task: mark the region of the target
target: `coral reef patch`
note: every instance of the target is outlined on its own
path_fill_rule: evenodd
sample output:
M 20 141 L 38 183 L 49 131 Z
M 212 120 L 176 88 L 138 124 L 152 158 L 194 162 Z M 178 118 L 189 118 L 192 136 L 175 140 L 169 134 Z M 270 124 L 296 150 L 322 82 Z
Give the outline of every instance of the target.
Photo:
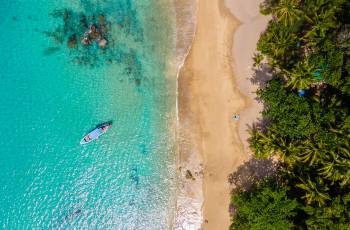
M 77 12 L 70 9 L 59 9 L 51 12 L 50 18 L 56 22 L 51 31 L 44 31 L 43 34 L 49 38 L 53 44 L 52 47 L 47 48 L 43 51 L 46 56 L 51 55 L 61 52 L 67 53 L 71 58 L 72 63 L 77 65 L 84 66 L 96 67 L 104 65 L 119 64 L 124 73 L 130 77 L 130 81 L 134 83 L 137 88 L 143 83 L 141 56 L 143 55 L 137 51 L 137 47 L 141 47 L 144 41 L 143 29 L 138 19 L 136 10 L 129 10 L 133 8 L 122 3 L 113 14 L 97 10 L 89 9 L 86 13 L 82 12 Z

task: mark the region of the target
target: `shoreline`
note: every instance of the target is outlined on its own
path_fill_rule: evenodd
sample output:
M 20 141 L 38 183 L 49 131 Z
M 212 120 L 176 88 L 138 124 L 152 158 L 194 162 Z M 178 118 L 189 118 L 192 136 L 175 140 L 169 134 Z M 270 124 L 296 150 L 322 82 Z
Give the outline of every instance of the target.
M 258 6 L 261 0 L 251 0 L 247 2 L 240 2 L 229 0 L 203 0 L 196 1 L 197 7 L 195 14 L 196 18 L 196 25 L 193 39 L 183 63 L 179 68 L 177 79 L 177 129 L 179 157 L 178 166 L 179 184 L 175 225 L 175 229 L 228 229 L 231 222 L 229 210 L 231 188 L 227 180 L 228 175 L 233 172 L 243 163 L 250 158 L 247 139 L 248 135 L 246 126 L 258 118 L 262 107 L 254 100 L 255 89 L 249 79 L 252 73 L 252 59 L 260 33 L 265 27 L 264 21 L 259 16 Z M 240 113 L 241 118 L 238 122 L 232 120 L 232 114 Z M 239 12 L 243 4 L 246 11 Z M 245 36 L 251 36 L 250 40 L 246 42 Z M 254 21 L 257 25 L 248 24 Z
M 181 153 L 184 147 L 186 148 L 190 146 L 184 143 L 184 138 L 188 137 L 188 135 L 180 135 L 182 132 L 179 116 L 179 79 L 181 71 L 186 62 L 188 56 L 191 50 L 195 36 L 197 25 L 196 19 L 198 7 L 198 0 L 174 0 L 176 16 L 176 58 L 178 69 L 177 67 L 176 84 L 176 126 L 177 148 L 177 168 L 178 182 L 176 198 L 176 205 L 174 225 L 174 229 L 180 230 L 187 229 L 200 229 L 202 222 L 202 212 L 201 214 L 203 200 L 202 187 L 202 181 L 199 180 L 194 184 L 186 179 L 185 168 L 190 169 L 194 172 L 196 165 L 202 162 L 198 159 L 184 159 Z M 198 156 L 195 154 L 190 154 L 191 157 Z M 201 171 L 201 168 L 196 171 Z
M 198 2 L 197 23 L 196 34 L 189 54 L 179 76 L 179 100 L 180 164 L 182 168 L 181 175 L 187 174 L 188 169 L 193 175 L 193 179 L 183 178 L 185 186 L 195 197 L 204 197 L 202 208 L 204 224 L 198 225 L 187 225 L 182 229 L 227 229 L 230 224 L 229 208 L 231 188 L 227 180 L 228 175 L 247 158 L 242 153 L 243 147 L 237 132 L 237 123 L 230 118 L 244 106 L 244 100 L 238 89 L 234 86 L 232 64 L 232 43 L 234 32 L 239 23 L 231 14 L 221 0 L 203 0 Z

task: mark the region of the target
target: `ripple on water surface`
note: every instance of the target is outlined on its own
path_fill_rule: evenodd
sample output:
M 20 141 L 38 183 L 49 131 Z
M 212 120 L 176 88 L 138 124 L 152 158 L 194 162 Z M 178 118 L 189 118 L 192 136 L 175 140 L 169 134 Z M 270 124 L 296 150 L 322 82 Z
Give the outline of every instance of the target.
M 0 10 L 2 32 L 1 35 L 0 54 L 3 61 L 0 71 L 0 120 L 5 124 L 0 131 L 2 138 L 0 142 L 0 227 L 6 229 L 34 228 L 39 229 L 57 228 L 61 229 L 89 227 L 103 229 L 168 229 L 173 219 L 174 202 L 171 197 L 174 192 L 175 164 L 173 135 L 169 128 L 172 119 L 171 114 L 175 106 L 175 74 L 168 71 L 168 61 L 173 56 L 173 25 L 171 1 L 142 0 L 138 1 L 124 0 L 85 0 L 75 1 L 61 0 L 48 3 L 43 0 L 33 1 L 15 0 L 2 3 Z M 82 135 L 100 123 L 113 120 L 113 128 L 98 140 L 84 146 L 78 145 Z M 97 25 L 99 32 L 94 35 L 88 34 L 92 24 Z M 85 46 L 81 42 L 88 35 L 91 43 Z M 86 16 L 87 29 L 81 25 L 83 16 Z M 105 47 L 99 43 L 103 37 L 107 42 Z

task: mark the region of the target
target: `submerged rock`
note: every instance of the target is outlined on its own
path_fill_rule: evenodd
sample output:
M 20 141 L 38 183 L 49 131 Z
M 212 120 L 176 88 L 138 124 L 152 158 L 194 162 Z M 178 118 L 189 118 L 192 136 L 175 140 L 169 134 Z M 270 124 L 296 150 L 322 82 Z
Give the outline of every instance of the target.
M 91 42 L 88 37 L 84 37 L 81 41 L 83 45 L 87 46 L 91 44 Z
M 107 40 L 103 38 L 99 40 L 98 44 L 100 48 L 105 48 L 107 44 Z
M 67 46 L 70 48 L 77 48 L 77 38 L 76 34 L 71 35 L 68 39 L 67 44 Z
M 55 42 L 61 45 L 67 45 L 68 48 L 75 49 L 75 52 L 70 52 L 73 57 L 73 61 L 80 65 L 91 65 L 95 66 L 101 64 L 110 64 L 116 60 L 113 49 L 116 47 L 115 38 L 113 38 L 111 22 L 106 19 L 108 19 L 104 14 L 95 12 L 89 15 L 79 12 L 72 11 L 68 9 L 60 9 L 52 12 L 51 15 L 54 18 L 60 19 L 60 22 L 57 27 L 50 31 L 44 33 Z M 58 50 L 49 49 L 44 51 L 44 53 L 49 54 Z
M 186 173 L 186 179 L 188 179 L 195 180 L 195 179 L 190 170 L 187 170 Z
M 96 25 L 92 24 L 91 26 L 90 24 L 90 30 L 88 32 L 89 37 L 94 40 L 99 39 L 100 37 L 100 33 L 99 33 L 97 28 Z

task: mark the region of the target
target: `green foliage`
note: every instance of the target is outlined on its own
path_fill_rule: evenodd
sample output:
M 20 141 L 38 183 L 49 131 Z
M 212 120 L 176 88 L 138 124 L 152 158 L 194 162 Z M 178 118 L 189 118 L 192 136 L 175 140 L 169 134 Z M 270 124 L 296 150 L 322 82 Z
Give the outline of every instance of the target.
M 293 25 L 296 21 L 300 20 L 300 18 L 303 12 L 299 9 L 300 7 L 300 1 L 298 0 L 281 0 L 276 6 L 272 8 L 272 10 L 273 14 L 277 16 L 278 21 L 282 23 L 283 25 L 288 26 Z
M 265 103 L 265 109 L 263 113 L 264 117 L 265 118 L 271 121 L 271 126 L 268 128 L 273 131 L 278 131 L 278 135 L 291 139 L 295 139 L 305 137 L 310 135 L 310 133 L 315 131 L 315 127 L 313 126 L 312 107 L 305 98 L 300 97 L 295 93 L 291 93 L 282 85 L 282 81 L 278 79 L 274 79 L 269 82 L 267 87 L 263 90 L 258 90 L 258 95 Z
M 307 227 L 311 230 L 322 229 L 328 229 L 347 230 L 349 229 L 350 217 L 350 212 L 347 211 L 350 210 L 350 194 L 347 194 L 343 196 L 338 196 L 333 199 L 329 206 L 316 207 L 308 206 L 303 208 L 306 213 L 309 217 L 306 222 Z
M 266 30 L 261 36 L 257 46 L 259 53 L 258 60 L 267 60 L 274 76 L 263 89 L 258 90 L 258 96 L 264 102 L 263 119 L 265 125 L 258 125 L 251 131 L 250 146 L 256 156 L 261 158 L 276 157 L 280 160 L 283 166 L 279 173 L 278 180 L 285 190 L 281 190 L 277 183 L 261 183 L 254 191 L 236 194 L 232 199 L 239 209 L 231 228 L 236 229 L 285 229 L 278 225 L 285 221 L 286 229 L 349 229 L 350 217 L 350 148 L 350 10 L 350 2 L 346 0 L 267 0 L 261 6 L 261 11 L 266 14 L 271 14 L 272 18 Z M 271 223 L 268 217 L 271 213 L 284 207 L 293 214 L 279 217 Z M 301 89 L 307 90 L 305 95 L 301 97 L 296 92 Z M 298 202 L 293 209 L 288 201 Z M 265 220 L 258 219 L 263 216 Z
M 291 60 L 295 55 L 297 51 L 297 45 L 299 40 L 296 34 L 292 32 L 290 27 L 286 27 L 282 26 L 277 22 L 271 21 L 268 26 L 267 30 L 262 34 L 257 46 L 262 55 L 266 57 L 270 62 L 274 60 L 281 60 L 283 65 L 286 61 Z M 269 64 L 274 64 L 273 62 Z
M 264 57 L 260 54 L 258 53 L 256 53 L 253 58 L 254 64 L 253 63 L 254 67 L 258 67 L 260 66 L 262 62 Z
M 262 5 L 262 11 L 272 14 L 273 18 L 270 22 L 268 27 L 259 40 L 258 45 L 258 49 L 264 57 L 266 57 L 273 69 L 280 72 L 289 80 L 288 84 L 294 88 L 299 88 L 304 87 L 308 89 L 315 83 L 314 72 L 322 68 L 322 66 L 327 66 L 327 69 L 322 71 L 322 77 L 325 82 L 348 94 L 350 93 L 350 81 L 348 77 L 350 74 L 350 28 L 350 20 L 349 16 L 350 8 L 350 3 L 344 0 L 308 0 L 303 2 L 296 0 L 278 0 L 274 1 L 265 1 Z M 349 20 L 345 23 L 343 23 L 345 17 Z
M 275 183 L 266 181 L 267 182 L 260 183 L 252 192 L 243 192 L 236 194 L 233 198 L 233 203 L 238 211 L 237 215 L 234 217 L 234 221 L 230 229 L 244 230 L 248 229 L 255 230 L 264 229 L 289 230 L 293 225 L 291 220 L 296 214 L 297 202 L 288 198 L 287 195 L 287 189 L 279 186 Z
M 321 178 L 317 178 L 317 182 L 314 182 L 308 178 L 307 182 L 306 182 L 302 180 L 300 181 L 303 182 L 295 185 L 300 188 L 305 191 L 306 191 L 305 195 L 303 197 L 308 205 L 313 203 L 317 203 L 320 208 L 328 200 L 330 200 L 330 196 L 326 192 L 330 189 L 325 184 Z
M 316 66 L 311 65 L 307 60 L 303 62 L 298 62 L 293 69 L 292 72 L 286 72 L 288 77 L 289 77 L 288 81 L 286 85 L 292 88 L 293 89 L 309 89 L 316 80 L 314 76 L 313 75 L 316 70 Z

